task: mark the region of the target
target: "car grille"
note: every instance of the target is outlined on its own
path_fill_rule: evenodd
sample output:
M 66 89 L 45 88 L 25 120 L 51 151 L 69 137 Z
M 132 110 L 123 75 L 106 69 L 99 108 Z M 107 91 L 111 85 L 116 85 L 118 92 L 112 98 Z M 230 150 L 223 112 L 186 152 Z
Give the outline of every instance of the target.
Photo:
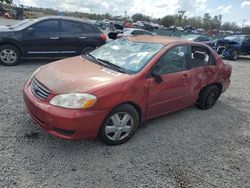
M 32 93 L 38 98 L 42 100 L 46 99 L 51 93 L 49 90 L 50 89 L 48 89 L 40 83 L 37 79 L 33 77 L 31 81 L 31 85 L 30 85 Z

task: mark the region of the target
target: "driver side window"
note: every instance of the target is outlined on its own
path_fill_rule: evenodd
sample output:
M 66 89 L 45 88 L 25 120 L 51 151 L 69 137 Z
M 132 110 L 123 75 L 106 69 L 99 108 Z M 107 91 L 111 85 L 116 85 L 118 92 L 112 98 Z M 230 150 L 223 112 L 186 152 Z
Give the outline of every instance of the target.
M 160 75 L 171 73 L 178 72 L 185 70 L 185 66 L 187 62 L 188 58 L 188 46 L 178 46 L 169 50 L 167 53 L 163 55 L 157 63 L 155 67 L 154 73 L 156 73 Z

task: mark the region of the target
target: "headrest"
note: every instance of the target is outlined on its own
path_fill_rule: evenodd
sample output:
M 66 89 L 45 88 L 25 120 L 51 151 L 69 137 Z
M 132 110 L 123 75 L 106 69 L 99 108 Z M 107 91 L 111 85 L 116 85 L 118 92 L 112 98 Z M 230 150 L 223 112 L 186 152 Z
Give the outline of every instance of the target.
M 205 52 L 197 51 L 196 50 L 193 54 L 194 59 L 197 59 L 202 61 L 205 60 L 206 56 Z

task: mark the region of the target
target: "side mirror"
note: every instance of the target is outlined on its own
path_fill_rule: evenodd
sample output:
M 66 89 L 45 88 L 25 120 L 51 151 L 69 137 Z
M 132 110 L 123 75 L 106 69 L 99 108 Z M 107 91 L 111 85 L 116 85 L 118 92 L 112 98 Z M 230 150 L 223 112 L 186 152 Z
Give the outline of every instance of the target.
M 34 30 L 34 28 L 31 28 L 31 27 L 27 29 L 26 32 L 28 34 L 32 34 Z
M 109 32 L 108 35 L 109 38 L 114 40 L 118 38 L 117 37 L 118 33 L 114 32 Z
M 159 83 L 163 82 L 163 80 L 161 76 L 162 75 L 160 75 L 155 71 L 153 71 L 151 75 L 152 75 L 153 78 L 154 76 L 155 82 L 159 84 Z
M 198 39 L 194 40 L 197 42 L 200 42 L 200 40 Z

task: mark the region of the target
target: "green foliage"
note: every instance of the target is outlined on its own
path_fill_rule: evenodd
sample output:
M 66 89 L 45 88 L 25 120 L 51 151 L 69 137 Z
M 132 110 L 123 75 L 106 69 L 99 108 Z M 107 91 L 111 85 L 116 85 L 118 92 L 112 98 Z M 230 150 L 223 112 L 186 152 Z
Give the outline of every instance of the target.
M 150 17 L 148 16 L 142 15 L 144 14 L 137 13 L 132 16 L 132 20 L 135 22 L 140 21 L 150 21 Z
M 171 26 L 175 24 L 175 16 L 168 15 L 164 17 L 161 19 L 161 24 L 167 27 Z
M 243 31 L 243 35 L 244 34 L 250 35 L 250 26 L 246 26 L 248 27 L 244 27 L 242 33 Z

